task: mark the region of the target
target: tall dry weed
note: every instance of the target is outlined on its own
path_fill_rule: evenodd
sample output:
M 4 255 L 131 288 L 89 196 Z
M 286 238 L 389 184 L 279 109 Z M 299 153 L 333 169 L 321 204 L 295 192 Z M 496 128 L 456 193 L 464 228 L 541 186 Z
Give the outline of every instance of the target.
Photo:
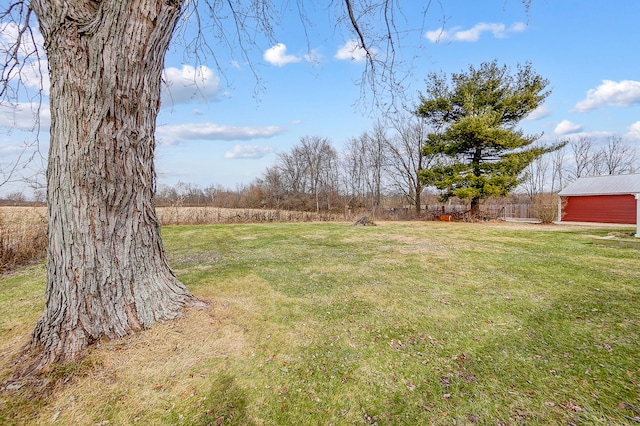
M 319 213 L 313 212 L 290 211 L 282 210 L 250 209 L 236 209 L 212 207 L 156 207 L 156 213 L 162 225 L 184 225 L 217 224 L 257 223 L 280 222 L 306 222 L 329 221 L 337 221 L 344 220 L 344 215 L 335 214 L 324 212 Z
M 8 213 L 4 210 L 0 210 L 0 273 L 6 272 L 20 265 L 36 260 L 44 258 L 46 252 L 47 240 L 47 226 L 45 217 L 35 211 L 27 211 L 21 212 L 26 214 L 12 211 Z M 19 209 L 29 209 L 27 206 Z

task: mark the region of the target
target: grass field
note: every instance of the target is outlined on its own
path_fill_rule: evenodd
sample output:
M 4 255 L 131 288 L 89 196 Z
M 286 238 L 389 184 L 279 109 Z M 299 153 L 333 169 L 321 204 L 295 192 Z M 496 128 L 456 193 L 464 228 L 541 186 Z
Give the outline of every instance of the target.
M 45 258 L 47 240 L 47 208 L 43 206 L 0 206 L 0 274 L 8 272 L 18 266 Z M 309 222 L 350 220 L 356 213 L 350 213 L 348 219 L 342 214 L 260 209 L 244 209 L 222 208 L 206 206 L 194 207 L 156 207 L 156 213 L 159 221 L 164 225 L 236 224 L 241 223 L 282 223 Z
M 183 318 L 121 340 L 100 342 L 82 362 L 54 369 L 48 375 L 57 381 L 50 392 L 37 392 L 27 386 L 0 396 L 0 424 L 165 425 L 384 425 L 397 424 L 472 425 L 623 425 L 640 423 L 640 249 L 592 245 L 593 237 L 606 235 L 612 229 L 572 228 L 562 226 L 425 222 L 385 222 L 376 227 L 353 227 L 343 223 L 255 224 L 164 227 L 166 250 L 177 275 L 209 307 L 189 310 Z M 30 265 L 0 278 L 0 369 L 3 379 L 43 308 L 43 265 Z

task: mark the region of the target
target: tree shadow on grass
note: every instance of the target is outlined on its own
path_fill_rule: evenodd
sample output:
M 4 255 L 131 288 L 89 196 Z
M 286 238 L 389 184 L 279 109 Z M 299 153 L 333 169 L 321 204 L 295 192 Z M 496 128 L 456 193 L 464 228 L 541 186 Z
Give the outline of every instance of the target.
M 231 376 L 223 374 L 211 381 L 210 390 L 203 392 L 195 402 L 174 409 L 166 419 L 166 424 L 183 425 L 256 425 L 247 412 L 248 400 L 245 392 L 235 383 L 235 379 Z

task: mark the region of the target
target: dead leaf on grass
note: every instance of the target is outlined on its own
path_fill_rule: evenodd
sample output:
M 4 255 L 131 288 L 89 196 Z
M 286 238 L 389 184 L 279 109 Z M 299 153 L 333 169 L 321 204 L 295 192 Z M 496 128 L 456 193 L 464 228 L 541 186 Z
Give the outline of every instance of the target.
M 583 408 L 575 403 L 572 399 L 569 399 L 565 405 L 565 409 L 566 408 L 576 413 L 583 411 Z
M 388 344 L 394 349 L 399 349 L 403 347 L 404 346 L 402 342 L 396 339 L 392 339 L 390 343 Z
M 447 386 L 451 384 L 451 378 L 450 378 L 446 376 L 442 376 L 440 379 L 440 383 L 444 386 Z

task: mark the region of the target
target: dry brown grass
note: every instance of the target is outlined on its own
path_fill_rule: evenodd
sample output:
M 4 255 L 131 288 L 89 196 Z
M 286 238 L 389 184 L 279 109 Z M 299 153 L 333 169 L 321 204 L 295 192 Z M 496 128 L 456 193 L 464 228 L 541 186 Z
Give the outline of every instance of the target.
M 17 266 L 36 260 L 44 259 L 47 241 L 47 230 L 46 207 L 14 206 L 0 206 L 0 273 L 6 272 Z M 323 213 L 254 209 L 233 209 L 210 207 L 159 207 L 155 210 L 162 225 L 228 224 L 248 223 L 285 222 L 309 222 L 341 220 L 342 215 Z
M 0 207 L 0 273 L 5 272 L 18 265 L 43 258 L 46 250 L 47 238 L 46 207 L 8 207 Z
M 338 215 L 330 213 L 324 213 L 278 210 L 256 209 L 236 209 L 213 207 L 157 207 L 156 212 L 160 222 L 164 225 L 185 225 L 208 224 L 264 223 L 275 222 L 281 223 L 329 221 L 344 220 L 343 215 Z
M 88 354 L 85 363 L 91 365 L 84 374 L 76 371 L 71 379 L 73 384 L 64 386 L 56 392 L 55 401 L 43 409 L 38 418 L 47 421 L 55 420 L 59 424 L 99 424 L 102 418 L 109 418 L 114 424 L 130 424 L 139 422 L 153 412 L 160 413 L 168 411 L 181 402 L 199 399 L 210 386 L 211 376 L 206 366 L 224 364 L 227 358 L 240 358 L 248 356 L 242 328 L 237 324 L 237 315 L 228 304 L 211 302 L 204 310 L 190 309 L 180 320 L 158 325 L 147 331 L 121 339 L 103 342 Z

